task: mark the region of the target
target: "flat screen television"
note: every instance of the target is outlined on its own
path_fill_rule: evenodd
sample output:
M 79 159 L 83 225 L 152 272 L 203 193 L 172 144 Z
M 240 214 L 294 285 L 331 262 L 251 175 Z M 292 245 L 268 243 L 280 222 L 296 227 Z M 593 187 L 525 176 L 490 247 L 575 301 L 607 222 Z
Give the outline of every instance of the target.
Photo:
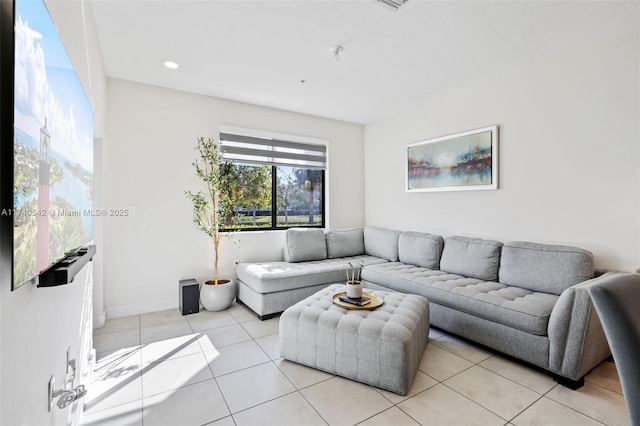
M 12 289 L 37 278 L 45 271 L 72 255 L 93 239 L 93 110 L 46 6 L 42 0 L 13 0 L 13 70 L 3 69 L 3 73 L 13 71 L 13 109 L 11 209 L 2 208 L 2 216 L 11 215 L 12 247 L 11 255 Z M 3 200 L 7 200 L 6 195 L 8 184 L 4 160 L 2 174 Z M 3 111 L 2 126 L 7 125 Z M 3 57 L 3 68 L 8 61 Z M 7 83 L 3 75 L 3 86 Z

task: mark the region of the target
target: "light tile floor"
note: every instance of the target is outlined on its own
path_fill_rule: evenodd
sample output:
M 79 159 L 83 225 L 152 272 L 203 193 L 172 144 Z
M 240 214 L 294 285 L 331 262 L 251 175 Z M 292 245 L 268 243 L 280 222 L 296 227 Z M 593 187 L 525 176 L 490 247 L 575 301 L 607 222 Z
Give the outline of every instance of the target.
M 280 358 L 278 352 L 278 318 L 260 322 L 245 306 L 234 304 L 229 310 L 217 313 L 204 311 L 183 317 L 177 309 L 111 320 L 94 332 L 94 345 L 98 354 L 93 382 L 85 399 L 84 425 L 218 425 L 438 425 L 628 425 L 629 421 L 615 366 L 606 361 L 587 376 L 585 386 L 575 392 L 558 385 L 547 375 L 436 329 L 431 329 L 429 341 L 412 388 L 407 396 L 402 396 L 296 364 Z

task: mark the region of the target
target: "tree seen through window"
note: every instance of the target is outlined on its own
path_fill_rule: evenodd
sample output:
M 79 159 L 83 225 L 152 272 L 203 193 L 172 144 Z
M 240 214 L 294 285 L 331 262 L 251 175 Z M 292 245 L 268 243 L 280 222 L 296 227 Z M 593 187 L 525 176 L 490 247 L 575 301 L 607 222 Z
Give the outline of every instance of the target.
M 234 228 L 243 230 L 252 229 L 279 229 L 299 226 L 310 227 L 324 227 L 324 170 L 316 169 L 276 166 L 264 166 L 246 165 L 234 163 L 230 174 L 234 195 L 233 199 L 234 211 L 233 220 Z

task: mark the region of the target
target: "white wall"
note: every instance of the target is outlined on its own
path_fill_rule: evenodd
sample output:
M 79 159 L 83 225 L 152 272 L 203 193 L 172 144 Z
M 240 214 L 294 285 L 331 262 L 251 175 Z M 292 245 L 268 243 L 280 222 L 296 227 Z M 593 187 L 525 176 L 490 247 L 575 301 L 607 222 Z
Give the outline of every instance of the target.
M 336 228 L 355 227 L 364 225 L 363 202 L 363 130 L 362 126 L 166 89 L 115 79 L 108 79 L 108 118 L 109 140 L 105 147 L 105 207 L 135 210 L 135 217 L 106 217 L 105 280 L 105 302 L 108 318 L 178 307 L 178 280 L 188 278 L 207 278 L 211 275 L 213 250 L 211 242 L 191 221 L 192 213 L 191 205 L 184 195 L 184 190 L 201 188 L 201 183 L 195 178 L 191 163 L 195 160 L 195 143 L 198 136 L 217 137 L 219 125 L 225 125 L 328 140 L 329 163 L 327 200 L 328 226 Z M 239 249 L 225 239 L 221 247 L 221 275 L 233 275 L 233 260 L 246 261 L 281 259 L 283 232 L 251 232 L 241 234 Z
M 365 208 L 367 224 L 437 233 L 446 236 L 454 234 L 492 238 L 504 241 L 521 240 L 581 246 L 594 252 L 597 267 L 631 271 L 640 266 L 639 40 L 636 9 L 635 26 L 622 28 L 615 34 L 599 37 L 572 50 L 541 58 L 539 62 L 520 65 L 436 99 L 427 100 L 421 105 L 394 118 L 367 125 L 365 129 Z M 500 125 L 500 189 L 495 191 L 404 193 L 406 144 L 494 124 Z
M 38 288 L 28 283 L 13 292 L 7 287 L 0 288 L 1 366 L 0 385 L 2 389 L 0 405 L 0 425 L 46 425 L 77 424 L 81 416 L 80 404 L 76 403 L 63 411 L 54 406 L 50 414 L 47 409 L 47 385 L 51 375 L 55 375 L 57 387 L 61 387 L 66 372 L 66 350 L 71 347 L 70 356 L 77 359 L 78 365 L 76 385 L 87 381 L 89 377 L 87 360 L 91 346 L 93 271 L 94 261 L 80 272 L 71 284 L 50 288 Z M 73 63 L 92 102 L 95 114 L 95 135 L 104 135 L 106 120 L 104 107 L 106 82 L 90 3 L 46 1 L 47 6 L 61 35 Z M 98 244 L 98 254 L 103 249 Z
M 92 346 L 92 263 L 88 263 L 70 284 L 56 287 L 38 288 L 31 284 L 26 284 L 14 292 L 2 288 L 2 371 L 0 379 L 2 388 L 2 409 L 0 423 L 4 425 L 55 425 L 78 424 L 81 415 L 79 402 L 63 410 L 54 405 L 50 413 L 47 409 L 47 386 L 51 375 L 55 376 L 56 388 L 63 387 L 66 371 L 66 352 L 70 347 L 70 357 L 76 360 L 78 366 L 74 386 L 81 384 L 88 385 L 90 368 L 88 360 Z

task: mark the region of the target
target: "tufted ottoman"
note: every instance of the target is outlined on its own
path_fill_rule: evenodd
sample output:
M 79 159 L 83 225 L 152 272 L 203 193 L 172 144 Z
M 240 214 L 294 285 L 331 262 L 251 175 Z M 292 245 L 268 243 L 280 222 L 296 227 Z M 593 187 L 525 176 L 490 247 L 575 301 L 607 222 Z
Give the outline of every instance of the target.
M 280 355 L 289 360 L 404 395 L 410 388 L 426 345 L 429 329 L 429 308 L 427 299 L 418 295 L 381 291 L 371 291 L 384 299 L 384 304 L 374 310 L 348 310 L 335 305 L 330 296 L 345 289 L 345 284 L 332 284 L 285 310 L 280 319 Z

